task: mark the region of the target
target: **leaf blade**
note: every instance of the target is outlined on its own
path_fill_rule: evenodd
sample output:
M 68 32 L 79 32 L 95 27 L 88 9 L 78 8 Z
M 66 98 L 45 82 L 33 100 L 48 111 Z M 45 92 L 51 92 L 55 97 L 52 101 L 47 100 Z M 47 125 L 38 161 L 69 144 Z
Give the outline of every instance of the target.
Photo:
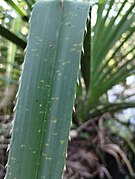
M 40 1 L 35 5 L 31 21 L 31 29 L 25 63 L 21 83 L 17 105 L 12 141 L 9 157 L 8 170 L 6 178 L 15 177 L 20 179 L 49 178 L 56 179 L 61 178 L 66 152 L 67 143 L 73 105 L 73 102 L 79 66 L 79 60 L 81 53 L 82 43 L 85 26 L 85 22 L 87 18 L 89 7 L 89 3 L 81 3 L 66 1 L 64 3 L 64 9 L 60 6 L 60 2 L 56 1 Z M 76 33 L 78 26 L 80 27 L 80 30 Z M 44 18 L 44 24 L 40 20 Z

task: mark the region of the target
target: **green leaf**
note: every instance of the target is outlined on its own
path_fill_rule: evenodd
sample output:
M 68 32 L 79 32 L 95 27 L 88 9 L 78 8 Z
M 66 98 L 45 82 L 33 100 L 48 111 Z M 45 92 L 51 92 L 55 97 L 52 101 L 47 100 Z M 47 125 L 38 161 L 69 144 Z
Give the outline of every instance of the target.
M 120 110 L 128 108 L 133 108 L 135 107 L 135 103 L 133 102 L 116 102 L 118 103 L 114 102 L 116 103 L 102 103 L 93 105 L 89 111 L 89 115 L 92 117 L 100 116 L 107 112 L 112 113 L 112 114 Z
M 6 82 L 4 96 L 5 94 L 5 104 L 7 100 L 8 102 L 8 96 L 10 89 L 9 90 L 10 86 L 10 85 L 12 81 L 12 77 L 13 69 L 14 65 L 13 65 L 15 61 L 15 57 L 17 46 L 11 42 L 9 42 L 8 45 L 8 53 L 7 58 L 6 73 L 6 78 L 7 78 Z M 11 30 L 16 34 L 18 34 L 20 30 L 22 23 L 21 19 L 19 18 L 17 18 L 13 20 L 12 24 L 12 28 Z M 7 111 L 7 110 L 5 106 L 5 115 Z
M 12 140 L 10 148 L 6 179 L 16 178 L 17 179 L 60 179 L 62 176 L 67 146 L 72 113 L 78 71 L 79 69 L 79 62 L 83 42 L 83 38 L 87 17 L 89 13 L 89 3 L 66 1 L 62 5 L 60 1 L 38 1 L 35 6 L 32 14 L 30 35 L 25 59 L 24 68 L 21 80 L 15 115 L 15 120 L 12 137 Z
M 91 36 L 91 25 L 89 19 L 87 23 L 87 27 L 86 31 L 87 31 L 84 38 L 84 52 L 82 52 L 81 59 L 81 69 L 82 75 L 84 79 L 85 84 L 87 91 L 89 90 L 90 80 L 90 60 L 91 56 L 90 58 L 91 52 L 90 48 Z
M 31 0 L 25 0 L 25 1 L 27 4 L 29 8 L 31 8 L 34 2 Z
M 4 27 L 0 25 L 0 35 L 1 35 L 12 42 L 24 49 L 26 46 L 26 42 L 21 39 L 13 33 L 9 31 L 9 30 Z
M 135 72 L 134 71 L 135 66 L 134 61 L 135 51 L 133 43 L 132 44 L 134 32 L 135 29 L 133 24 L 134 24 L 135 15 L 133 11 L 135 7 L 135 3 L 131 2 L 131 3 L 124 0 L 121 4 L 121 2 L 118 3 L 112 0 L 109 1 L 104 1 L 98 4 L 97 16 L 97 20 L 95 25 L 92 29 L 93 36 L 92 39 L 91 55 L 90 76 L 90 82 L 89 101 L 88 106 L 97 102 L 102 95 L 108 91 L 111 87 L 125 79 L 128 76 Z M 126 43 L 130 47 L 128 48 L 123 47 Z M 132 60 L 127 58 L 132 55 Z M 113 9 L 115 9 L 113 15 L 111 15 Z M 112 60 L 114 64 L 109 65 Z M 119 3 L 119 9 L 116 7 Z M 129 66 L 130 64 L 131 68 Z
M 23 20 L 28 21 L 29 20 L 27 16 L 27 12 L 21 9 L 17 3 L 13 3 L 15 2 L 11 0 L 6 0 L 5 2 L 9 4 L 20 16 L 20 18 L 21 16 Z

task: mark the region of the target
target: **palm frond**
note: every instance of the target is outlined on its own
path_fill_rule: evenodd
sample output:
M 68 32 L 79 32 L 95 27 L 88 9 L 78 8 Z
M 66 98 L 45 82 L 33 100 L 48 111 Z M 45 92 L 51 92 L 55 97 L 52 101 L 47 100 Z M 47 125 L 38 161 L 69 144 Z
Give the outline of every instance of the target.
M 28 16 L 27 12 L 23 9 L 23 11 L 18 4 L 11 0 L 5 0 L 5 2 L 9 4 L 17 13 L 19 16 L 20 14 L 20 18 L 21 16 L 24 21 L 28 21 L 29 20 L 27 16 Z
M 95 25 L 92 30 L 93 35 L 92 40 L 93 40 L 92 45 L 90 71 L 90 92 L 89 96 L 90 100 L 89 104 L 96 102 L 99 98 L 101 96 L 108 91 L 111 87 L 120 82 L 128 76 L 134 73 L 135 63 L 134 64 L 135 54 L 135 47 L 133 39 L 135 28 L 133 24 L 134 23 L 135 15 L 133 11 L 135 7 L 135 3 L 131 2 L 127 2 L 126 0 L 122 3 L 117 3 L 112 0 L 108 1 L 104 1 L 98 4 L 97 16 L 97 20 Z M 124 47 L 127 46 L 128 48 Z
M 12 42 L 21 47 L 22 47 L 24 50 L 26 46 L 26 42 L 20 38 L 10 31 L 4 27 L 0 25 L 0 35 L 1 35 Z

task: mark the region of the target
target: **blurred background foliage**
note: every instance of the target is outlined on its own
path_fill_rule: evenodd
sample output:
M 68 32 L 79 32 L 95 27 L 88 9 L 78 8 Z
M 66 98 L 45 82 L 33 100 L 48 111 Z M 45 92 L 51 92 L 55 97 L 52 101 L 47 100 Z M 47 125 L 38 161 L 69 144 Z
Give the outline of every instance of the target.
M 87 28 L 85 34 L 84 48 L 82 50 L 81 64 L 76 93 L 75 109 L 73 113 L 73 121 L 70 134 L 72 140 L 69 142 L 67 163 L 67 167 L 65 172 L 64 179 L 69 178 L 126 178 L 134 178 L 135 166 L 135 147 L 134 143 L 135 137 L 135 55 L 135 4 L 134 0 L 90 0 L 92 8 L 90 14 L 91 22 L 87 24 Z M 6 166 L 7 156 L 6 150 L 10 141 L 10 132 L 12 124 L 13 114 L 13 110 L 15 102 L 15 96 L 17 92 L 19 79 L 21 72 L 24 56 L 24 50 L 26 46 L 27 38 L 29 30 L 29 21 L 34 2 L 34 0 L 1 0 L 0 3 L 0 165 Z

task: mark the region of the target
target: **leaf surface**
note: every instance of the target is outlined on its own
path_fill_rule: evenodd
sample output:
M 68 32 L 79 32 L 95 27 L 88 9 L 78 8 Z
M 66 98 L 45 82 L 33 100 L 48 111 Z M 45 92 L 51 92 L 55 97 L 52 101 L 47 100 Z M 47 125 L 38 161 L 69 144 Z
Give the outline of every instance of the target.
M 7 174 L 6 179 L 16 178 L 17 179 L 60 179 L 62 175 L 66 153 L 68 139 L 72 113 L 77 77 L 79 69 L 79 62 L 83 41 L 83 36 L 86 22 L 89 11 L 89 3 L 85 3 L 68 1 L 64 1 L 64 4 L 58 1 L 38 1 L 34 7 L 31 20 L 31 27 L 28 44 L 26 52 L 23 74 L 22 75 L 19 89 L 19 93 L 16 107 L 15 120 L 13 131 L 12 140 L 10 148 Z

